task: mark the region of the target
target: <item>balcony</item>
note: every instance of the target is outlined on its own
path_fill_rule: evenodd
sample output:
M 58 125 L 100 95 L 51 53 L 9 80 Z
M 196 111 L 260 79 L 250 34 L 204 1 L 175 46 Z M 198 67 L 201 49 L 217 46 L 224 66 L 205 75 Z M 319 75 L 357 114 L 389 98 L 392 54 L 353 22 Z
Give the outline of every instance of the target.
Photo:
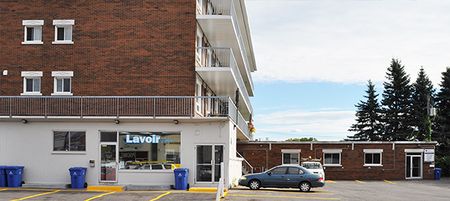
M 243 76 L 243 80 L 248 94 L 253 96 L 253 82 L 250 73 L 256 70 L 249 30 L 248 29 L 247 15 L 246 16 L 244 3 L 239 0 L 206 0 L 204 4 L 200 5 L 197 5 L 197 20 L 212 46 L 217 47 L 230 47 L 234 54 L 240 71 Z
M 218 96 L 222 96 L 235 97 L 236 89 L 239 89 L 239 109 L 245 116 L 249 116 L 253 111 L 243 78 L 238 68 L 233 51 L 229 48 L 198 47 L 196 52 L 197 62 L 196 72 L 203 78 Z
M 233 102 L 229 97 L 153 97 L 137 96 L 133 97 L 123 96 L 114 97 L 104 96 L 73 96 L 69 97 L 45 96 L 36 97 L 24 96 L 0 96 L 0 120 L 11 119 L 65 119 L 69 120 L 84 119 L 128 119 L 143 120 L 158 119 L 162 120 L 173 119 L 207 120 L 230 119 L 236 124 L 240 131 L 239 138 L 246 139 L 250 139 L 251 136 L 246 121 L 242 116 Z

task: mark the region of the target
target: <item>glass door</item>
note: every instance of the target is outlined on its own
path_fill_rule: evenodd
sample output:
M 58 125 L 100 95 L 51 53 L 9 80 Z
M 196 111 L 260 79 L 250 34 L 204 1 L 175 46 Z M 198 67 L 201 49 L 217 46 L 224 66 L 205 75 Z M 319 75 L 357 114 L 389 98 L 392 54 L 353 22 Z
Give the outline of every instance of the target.
M 109 144 L 103 143 L 101 143 L 101 149 L 100 153 L 101 157 L 100 180 L 102 182 L 117 182 L 117 154 L 116 156 L 117 150 L 117 145 L 108 143 Z
M 422 177 L 422 158 L 421 154 L 408 154 L 406 157 L 406 178 L 409 179 L 421 179 Z
M 197 161 L 196 170 L 196 182 L 206 182 L 211 183 L 218 182 L 221 176 L 221 167 L 220 165 L 223 160 L 223 145 L 197 145 L 196 150 L 196 157 Z

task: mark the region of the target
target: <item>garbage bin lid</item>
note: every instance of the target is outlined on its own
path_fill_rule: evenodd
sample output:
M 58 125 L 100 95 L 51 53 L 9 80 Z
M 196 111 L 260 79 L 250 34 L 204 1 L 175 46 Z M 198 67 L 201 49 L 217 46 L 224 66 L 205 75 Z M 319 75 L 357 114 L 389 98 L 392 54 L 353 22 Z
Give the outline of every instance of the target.
M 190 170 L 187 168 L 177 168 L 173 170 L 176 172 L 187 172 Z
M 87 170 L 87 168 L 83 167 L 72 167 L 68 169 L 71 171 L 83 170 Z
M 441 171 L 443 169 L 439 168 L 435 168 L 435 170 Z
M 24 166 L 3 166 L 5 170 L 6 169 L 24 169 Z

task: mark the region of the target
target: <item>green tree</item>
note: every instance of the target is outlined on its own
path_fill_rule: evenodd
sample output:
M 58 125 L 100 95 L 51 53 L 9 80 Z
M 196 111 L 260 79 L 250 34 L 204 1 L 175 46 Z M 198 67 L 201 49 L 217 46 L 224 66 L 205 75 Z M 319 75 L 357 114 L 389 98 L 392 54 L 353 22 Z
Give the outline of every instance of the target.
M 450 68 L 447 68 L 445 72 L 442 73 L 442 81 L 440 85 L 440 89 L 438 93 L 436 98 L 438 111 L 436 119 L 436 126 L 435 130 L 434 139 L 438 141 L 440 145 L 437 150 L 437 160 L 438 164 L 444 169 L 443 173 L 446 175 L 450 175 Z
M 413 85 L 412 106 L 412 110 L 413 124 L 416 129 L 413 138 L 417 139 L 422 141 L 427 139 L 430 140 L 431 132 L 431 128 L 432 122 L 429 114 L 429 110 L 431 106 L 431 100 L 433 100 L 434 89 L 431 81 L 427 75 L 422 67 L 419 72 L 416 81 Z
M 382 139 L 382 125 L 380 121 L 381 119 L 380 115 L 381 109 L 377 98 L 379 94 L 376 94 L 375 85 L 369 80 L 367 85 L 368 89 L 366 90 L 365 101 L 361 101 L 354 106 L 357 108 L 356 115 L 356 123 L 352 125 L 349 131 L 356 132 L 353 136 L 348 136 L 347 140 L 354 141 L 376 141 Z
M 307 138 L 309 137 L 304 137 L 300 138 L 290 138 L 285 141 L 294 142 L 304 142 L 315 141 L 319 141 L 315 138 L 311 137 Z
M 410 139 L 413 130 L 412 128 L 411 105 L 411 97 L 412 91 L 409 78 L 399 60 L 393 59 L 386 75 L 387 81 L 383 83 L 384 87 L 382 105 L 384 128 L 383 140 L 393 141 L 400 140 L 406 140 Z

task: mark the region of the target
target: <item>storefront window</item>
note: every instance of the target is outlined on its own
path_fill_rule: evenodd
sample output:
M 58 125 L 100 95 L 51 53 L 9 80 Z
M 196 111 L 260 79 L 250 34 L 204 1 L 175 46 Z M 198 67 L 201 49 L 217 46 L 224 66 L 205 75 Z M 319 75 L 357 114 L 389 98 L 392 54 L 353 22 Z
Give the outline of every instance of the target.
M 86 134 L 85 132 L 65 131 L 54 131 L 53 140 L 54 144 L 53 145 L 53 151 L 86 151 Z
M 180 133 L 166 132 L 119 132 L 119 169 L 134 170 L 170 170 L 180 165 Z

